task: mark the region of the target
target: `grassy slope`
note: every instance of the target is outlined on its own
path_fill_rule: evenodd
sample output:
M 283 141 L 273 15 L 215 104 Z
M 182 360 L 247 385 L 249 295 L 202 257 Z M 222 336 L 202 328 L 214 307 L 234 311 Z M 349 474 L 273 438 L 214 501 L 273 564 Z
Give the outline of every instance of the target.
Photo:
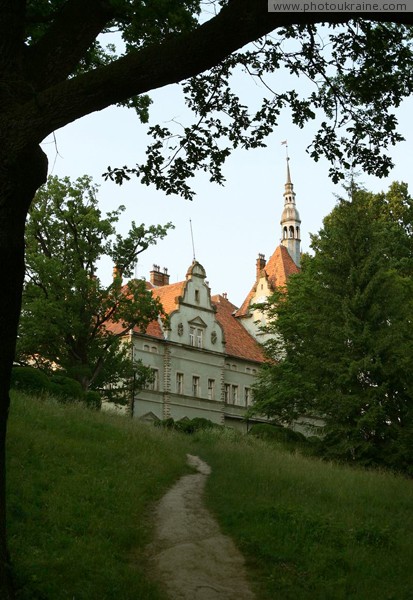
M 186 469 L 183 438 L 165 434 L 123 418 L 31 400 L 14 394 L 9 429 L 9 544 L 19 588 L 18 598 L 94 600 L 156 599 L 163 597 L 145 577 L 144 550 L 150 538 L 148 509 Z
M 212 466 L 213 471 L 208 483 L 207 502 L 218 517 L 224 530 L 233 536 L 246 556 L 252 578 L 256 580 L 259 600 L 342 600 L 406 600 L 412 598 L 413 581 L 412 482 L 403 478 L 336 467 L 290 454 L 249 437 L 210 433 L 189 437 L 157 430 L 117 417 L 32 400 L 14 395 L 9 433 L 9 540 L 19 587 L 19 600 L 37 599 L 60 600 L 161 599 L 161 594 L 145 575 L 145 548 L 151 537 L 150 507 L 185 470 L 185 452 L 197 453 Z
M 234 538 L 243 552 L 258 584 L 259 598 L 290 600 L 339 600 L 343 599 L 376 600 L 382 599 L 407 600 L 413 598 L 413 481 L 394 476 L 335 466 L 283 452 L 264 443 L 246 439 L 236 442 L 223 439 L 217 442 L 212 435 L 198 435 L 198 452 L 213 468 L 207 488 L 207 502 L 219 519 L 224 530 Z

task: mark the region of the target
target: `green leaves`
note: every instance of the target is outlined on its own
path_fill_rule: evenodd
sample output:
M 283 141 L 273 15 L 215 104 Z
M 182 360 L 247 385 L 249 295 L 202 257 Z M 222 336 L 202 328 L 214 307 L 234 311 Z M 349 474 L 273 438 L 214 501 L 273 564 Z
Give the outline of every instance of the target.
M 311 25 L 294 25 L 276 30 L 272 35 L 228 57 L 219 65 L 183 83 L 182 87 L 186 104 L 193 114 L 193 123 L 177 123 L 168 127 L 155 125 L 149 128 L 148 135 L 153 139 L 148 148 L 145 162 L 134 167 L 108 168 L 106 175 L 120 183 L 135 174 L 145 185 L 153 185 L 169 194 L 179 194 L 187 198 L 193 198 L 190 180 L 198 169 L 208 173 L 212 182 L 222 184 L 224 180 L 222 168 L 233 149 L 240 147 L 247 149 L 262 147 L 277 125 L 282 110 L 290 110 L 292 122 L 301 128 L 317 118 L 320 124 L 308 151 L 315 161 L 325 156 L 330 163 L 329 173 L 334 182 L 344 179 L 347 169 L 358 168 L 378 176 L 387 176 L 393 165 L 386 149 L 404 139 L 397 129 L 398 125 L 394 110 L 413 90 L 413 57 L 410 27 L 394 24 L 356 20 L 341 28 Z M 282 68 L 292 75 L 291 88 L 282 88 L 278 79 Z M 240 77 L 248 78 L 254 83 L 253 92 L 240 91 Z M 300 82 L 300 77 L 308 82 L 304 89 Z
M 412 425 L 413 401 L 411 375 L 413 368 L 413 283 L 412 272 L 411 199 L 404 184 L 393 184 L 387 194 L 374 195 L 353 187 L 351 200 L 341 200 L 324 222 L 324 227 L 311 239 L 314 256 L 303 259 L 301 273 L 290 278 L 285 296 L 276 294 L 269 305 L 270 329 L 277 339 L 267 344 L 268 355 L 279 362 L 268 365 L 261 374 L 255 393 L 255 412 L 262 412 L 283 422 L 290 422 L 300 416 L 322 416 L 325 426 L 324 450 L 331 455 L 360 461 L 387 464 L 386 451 L 395 445 L 404 428 Z M 278 351 L 282 344 L 283 354 Z
M 34 361 L 45 369 L 60 367 L 79 380 L 84 388 L 117 382 L 130 367 L 131 353 L 122 351 L 122 336 L 136 326 L 143 329 L 153 320 L 163 313 L 161 305 L 149 294 L 144 280 L 132 280 L 125 287 L 121 278 L 131 276 L 139 254 L 165 236 L 173 224 L 146 227 L 133 222 L 127 236 L 116 234 L 115 226 L 124 207 L 120 207 L 103 216 L 98 208 L 97 189 L 90 177 L 84 176 L 72 183 L 69 178 L 50 177 L 46 186 L 40 189 L 31 207 L 26 230 L 26 278 L 18 344 L 18 358 L 21 362 Z M 97 276 L 98 261 L 106 257 L 117 267 L 117 275 L 109 286 L 104 286 Z

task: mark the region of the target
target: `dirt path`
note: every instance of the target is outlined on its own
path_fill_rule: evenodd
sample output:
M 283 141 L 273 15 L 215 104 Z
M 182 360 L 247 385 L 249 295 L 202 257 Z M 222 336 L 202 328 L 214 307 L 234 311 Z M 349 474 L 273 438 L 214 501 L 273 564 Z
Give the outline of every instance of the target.
M 165 586 L 170 600 L 254 600 L 255 597 L 247 583 L 244 571 L 244 560 L 230 538 L 222 534 L 216 521 L 204 506 L 202 498 L 206 480 L 211 468 L 196 456 L 188 455 L 188 463 L 197 469 L 197 473 L 184 476 L 170 489 L 157 506 L 157 518 L 156 539 L 151 549 L 152 559 L 156 576 Z

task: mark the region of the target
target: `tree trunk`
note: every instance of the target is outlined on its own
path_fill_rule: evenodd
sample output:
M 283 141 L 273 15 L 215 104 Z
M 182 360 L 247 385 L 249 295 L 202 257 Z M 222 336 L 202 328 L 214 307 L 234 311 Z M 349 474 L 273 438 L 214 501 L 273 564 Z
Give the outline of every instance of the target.
M 45 182 L 47 174 L 47 159 L 40 147 L 29 148 L 12 159 L 4 151 L 3 147 L 0 156 L 0 301 L 1 305 L 0 318 L 0 599 L 7 600 L 14 598 L 9 556 L 7 548 L 6 527 L 6 471 L 5 467 L 6 451 L 5 447 L 7 423 L 10 402 L 9 391 L 11 373 L 14 357 L 24 275 L 24 231 L 26 215 L 34 195 L 39 186 Z

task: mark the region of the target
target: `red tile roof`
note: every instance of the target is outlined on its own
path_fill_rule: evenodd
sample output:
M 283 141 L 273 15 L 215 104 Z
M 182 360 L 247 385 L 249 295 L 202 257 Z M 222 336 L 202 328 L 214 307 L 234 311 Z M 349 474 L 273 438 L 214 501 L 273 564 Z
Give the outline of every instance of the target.
M 150 284 L 150 290 L 154 298 L 159 299 L 166 314 L 170 315 L 173 311 L 178 309 L 179 305 L 178 297 L 183 296 L 185 287 L 186 281 L 181 282 L 159 287 L 155 287 Z M 150 322 L 144 333 L 149 336 L 156 337 L 160 339 L 164 338 L 161 326 L 158 320 Z M 134 328 L 134 332 L 138 333 L 142 333 L 138 328 Z
M 284 287 L 290 275 L 298 273 L 300 270 L 294 262 L 285 246 L 279 245 L 268 261 L 264 269 L 266 273 L 272 289 L 274 290 L 278 287 Z
M 226 343 L 225 349 L 225 353 L 231 356 L 253 361 L 262 362 L 265 360 L 264 354 L 261 347 L 234 316 L 237 307 L 221 295 L 212 296 L 212 301 L 217 310 L 216 317 L 223 329 Z
M 158 298 L 162 304 L 165 312 L 169 315 L 175 310 L 178 309 L 179 305 L 178 298 L 184 295 L 186 281 L 180 282 L 152 289 L 151 291 L 154 298 Z
M 158 320 L 153 320 L 155 321 L 150 322 L 144 332 L 137 326 L 133 327 L 133 332 L 139 334 L 144 334 L 152 337 L 156 337 L 162 339 L 164 338 L 161 326 Z M 115 334 L 119 334 L 125 329 L 122 324 L 122 322 L 115 322 L 111 321 L 106 326 L 108 330 Z M 152 292 L 152 294 L 157 291 L 154 287 L 150 282 L 146 281 L 145 286 L 147 290 Z M 122 290 L 125 295 L 129 294 L 128 282 L 122 286 Z
M 262 363 L 265 359 L 264 354 L 260 346 L 233 315 L 237 308 L 227 299 L 220 295 L 216 295 L 211 298 L 213 306 L 216 306 L 216 316 L 217 320 L 223 329 L 226 343 L 225 349 L 225 353 L 231 356 Z M 160 300 L 166 313 L 170 314 L 179 307 L 178 297 L 183 295 L 186 281 L 151 289 L 153 295 Z M 144 334 L 157 338 L 163 339 L 163 335 L 159 321 L 153 321 L 149 325 Z M 135 333 L 141 333 L 138 328 L 134 328 Z
M 278 287 L 284 287 L 290 275 L 298 273 L 300 270 L 294 262 L 285 246 L 279 245 L 275 250 L 262 271 L 267 279 L 270 289 L 274 291 Z M 236 313 L 236 317 L 243 317 L 249 315 L 249 307 L 257 288 L 258 279 L 250 291 L 243 303 Z
M 263 362 L 265 358 L 262 348 L 233 315 L 238 314 L 237 307 L 222 295 L 214 295 L 211 300 L 216 309 L 216 317 L 223 330 L 226 343 L 225 353 L 230 356 L 256 362 Z M 163 306 L 165 312 L 169 315 L 179 308 L 179 298 L 184 296 L 186 281 L 183 281 L 164 286 L 154 287 L 148 282 L 146 287 L 154 297 L 159 299 Z M 150 323 L 143 334 L 160 339 L 164 339 L 160 323 L 156 320 Z M 272 259 L 277 252 L 278 248 L 265 269 L 270 265 L 269 277 L 279 269 L 277 263 L 273 264 Z M 115 333 L 120 328 L 120 324 L 113 323 L 111 328 Z M 134 332 L 142 335 L 141 329 L 135 327 Z M 293 270 L 286 260 L 287 268 Z M 299 270 L 295 266 L 295 273 Z M 126 283 L 124 291 L 128 289 Z M 253 289 L 249 295 L 253 295 Z
M 145 333 L 146 335 L 162 339 L 164 338 L 162 330 L 159 321 L 153 321 L 151 322 L 150 322 L 146 329 Z M 135 333 L 142 333 L 139 328 L 135 327 L 134 330 Z

